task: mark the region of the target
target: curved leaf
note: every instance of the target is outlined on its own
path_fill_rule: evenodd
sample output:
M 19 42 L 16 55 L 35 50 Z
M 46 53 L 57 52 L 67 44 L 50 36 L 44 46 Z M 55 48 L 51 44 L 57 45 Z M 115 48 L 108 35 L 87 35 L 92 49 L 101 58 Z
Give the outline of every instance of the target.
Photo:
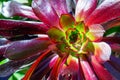
M 57 27 L 59 23 L 58 16 L 54 9 L 52 7 L 50 3 L 49 4 L 49 0 L 33 0 L 32 5 L 33 10 L 37 16 L 41 21 L 45 23 L 51 27 L 52 26 L 56 26 Z
M 23 5 L 15 1 L 7 1 L 9 2 L 5 2 L 3 6 L 2 13 L 4 16 L 8 17 L 17 16 L 21 16 L 31 18 L 37 20 L 38 20 L 38 19 L 34 13 L 31 7 Z
M 12 36 L 26 34 L 34 34 L 47 33 L 45 32 L 49 29 L 48 28 L 44 23 L 40 22 L 25 21 L 21 21 L 17 20 L 19 21 L 13 20 L 9 20 L 1 19 L 0 22 L 0 35 L 5 36 Z
M 50 2 L 53 7 L 58 15 L 61 16 L 63 14 L 67 14 L 68 13 L 67 8 L 66 0 L 50 0 Z
M 17 41 L 10 43 L 9 47 L 7 47 L 7 48 L 4 55 L 6 56 L 4 57 L 6 57 L 13 60 L 17 60 L 24 59 L 33 55 L 38 54 L 36 53 L 41 52 L 48 48 L 48 47 L 50 44 L 50 42 L 48 38 L 46 38 L 42 37 L 44 38 L 39 38 L 28 40 Z
M 88 18 L 86 21 L 86 25 L 89 25 L 87 26 L 94 24 L 100 24 L 111 20 L 116 18 L 120 16 L 120 12 L 119 14 L 120 8 L 120 1 L 118 0 L 104 0 L 92 13 Z
M 76 21 L 79 21 L 77 22 L 84 20 L 85 19 L 93 12 L 97 5 L 97 0 L 78 0 L 76 7 L 76 8 L 75 12 L 76 10 L 75 15 Z

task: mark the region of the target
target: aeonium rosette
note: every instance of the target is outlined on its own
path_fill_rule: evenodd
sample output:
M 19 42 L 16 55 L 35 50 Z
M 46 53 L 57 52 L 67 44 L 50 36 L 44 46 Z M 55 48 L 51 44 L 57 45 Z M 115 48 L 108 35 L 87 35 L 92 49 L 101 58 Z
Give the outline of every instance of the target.
M 2 36 L 13 37 L 17 35 L 32 34 L 37 34 L 41 35 L 40 37 L 28 40 L 14 41 L 9 42 L 1 46 L 1 55 L 3 55 L 7 58 L 14 61 L 18 61 L 18 63 L 25 62 L 30 59 L 36 57 L 36 55 L 39 56 L 35 61 L 27 72 L 23 79 L 24 80 L 32 80 L 36 79 L 55 80 L 97 80 L 97 79 L 102 80 L 114 80 L 119 79 L 119 77 L 120 73 L 118 72 L 117 71 L 118 75 L 114 75 L 115 71 L 119 69 L 115 66 L 117 65 L 119 66 L 119 62 L 114 63 L 114 59 L 116 59 L 115 57 L 110 59 L 111 55 L 111 49 L 119 52 L 120 47 L 119 46 L 119 41 L 113 40 L 114 39 L 120 40 L 119 36 L 117 38 L 113 36 L 111 38 L 107 37 L 108 36 L 104 37 L 103 36 L 106 30 L 117 25 L 119 25 L 119 18 L 118 18 L 120 15 L 119 11 L 120 1 L 118 0 L 115 1 L 111 0 L 71 0 L 72 1 L 64 0 L 33 0 L 32 3 L 32 8 L 18 3 L 14 1 L 13 2 L 11 1 L 7 3 L 3 9 L 3 11 L 4 15 L 9 17 L 17 15 L 26 17 L 38 20 L 40 20 L 43 22 L 27 21 L 3 20 L 0 20 L 1 22 L 1 31 L 0 33 Z M 114 71 L 110 71 L 108 66 L 113 67 Z M 75 14 L 73 13 L 74 9 L 75 7 Z M 70 4 L 71 3 L 73 4 L 71 7 Z M 110 65 L 109 66 L 108 65 L 104 64 L 106 63 Z M 117 49 L 114 48 L 117 47 Z M 74 8 L 73 5 L 75 6 Z

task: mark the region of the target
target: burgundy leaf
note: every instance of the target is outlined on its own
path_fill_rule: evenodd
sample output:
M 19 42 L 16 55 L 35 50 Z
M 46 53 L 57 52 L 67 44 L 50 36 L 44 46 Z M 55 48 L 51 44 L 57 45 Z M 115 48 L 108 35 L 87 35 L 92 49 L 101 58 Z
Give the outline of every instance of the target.
M 47 33 L 45 32 L 49 29 L 48 28 L 44 23 L 40 22 L 34 22 L 30 21 L 32 22 L 28 21 L 20 21 L 10 20 L 6 20 L 2 19 L 1 21 L 0 19 L 0 35 L 5 36 L 12 36 L 16 35 L 29 34 L 34 34 Z
M 55 11 L 52 7 L 50 3 L 49 4 L 49 0 L 33 0 L 32 5 L 33 10 L 39 19 L 51 27 L 56 26 L 58 26 L 59 22 L 57 13 Z
M 6 49 L 5 54 L 6 57 L 13 60 L 17 60 L 24 59 L 33 55 L 38 54 L 36 53 L 41 52 L 48 48 L 48 47 L 50 43 L 49 39 L 47 37 L 45 38 L 44 36 L 43 38 L 39 38 L 28 40 L 17 41 L 10 43 L 9 47 Z
M 110 43 L 116 43 L 120 44 L 120 37 L 103 37 L 102 41 Z
M 116 18 L 120 16 L 120 12 L 119 14 L 120 8 L 120 1 L 118 0 L 104 0 L 92 13 L 88 18 L 86 21 L 86 25 L 89 25 L 87 26 L 94 24 L 100 24 L 111 20 Z
M 112 49 L 114 52 L 118 52 L 119 54 L 120 50 L 120 44 L 109 44 Z
M 38 20 L 39 20 L 34 13 L 31 7 L 23 5 L 15 1 L 7 1 L 9 2 L 5 2 L 2 10 L 2 14 L 7 17 L 17 16 L 21 16 L 33 19 Z

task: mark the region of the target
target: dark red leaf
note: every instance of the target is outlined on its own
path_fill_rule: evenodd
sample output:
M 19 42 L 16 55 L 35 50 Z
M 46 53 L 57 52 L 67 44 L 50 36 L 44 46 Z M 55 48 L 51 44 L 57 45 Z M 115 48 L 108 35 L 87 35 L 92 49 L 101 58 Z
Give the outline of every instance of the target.
M 28 21 L 22 21 L 8 20 L 2 20 L 4 19 L 0 20 L 0 35 L 5 36 L 12 36 L 26 34 L 34 34 L 47 33 L 45 32 L 49 29 L 48 28 L 44 23 L 40 22 L 34 22 L 30 21 L 32 22 Z
M 102 41 L 110 43 L 115 43 L 120 44 L 120 37 L 103 37 Z

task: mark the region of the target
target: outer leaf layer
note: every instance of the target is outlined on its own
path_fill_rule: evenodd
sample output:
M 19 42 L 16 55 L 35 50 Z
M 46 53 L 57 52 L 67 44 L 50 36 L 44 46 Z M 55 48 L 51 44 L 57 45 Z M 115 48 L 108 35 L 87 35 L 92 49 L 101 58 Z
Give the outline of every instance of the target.
M 97 5 L 97 0 L 88 0 L 90 1 L 86 0 L 78 0 L 76 7 L 75 17 L 77 21 L 81 21 L 87 18 L 93 11 L 96 7 Z
M 113 27 L 119 26 L 120 24 L 120 18 L 116 18 L 116 19 L 111 20 L 102 24 L 105 30 L 106 29 L 107 30 Z
M 33 0 L 32 5 L 33 10 L 39 19 L 43 22 L 50 26 L 58 26 L 58 21 L 59 23 L 58 19 L 58 16 L 54 9 L 52 8 L 50 2 L 49 4 L 49 0 Z
M 43 51 L 48 48 L 48 47 L 50 43 L 49 39 L 47 38 L 36 38 L 38 39 L 26 40 L 18 41 L 11 43 L 9 47 L 6 49 L 5 54 L 6 57 L 13 60 L 17 60 L 24 59 L 33 55 L 37 54 L 39 52 Z
M 38 19 L 34 13 L 31 7 L 23 5 L 15 1 L 7 1 L 9 2 L 5 2 L 4 5 L 2 12 L 3 15 L 7 17 L 17 16 L 21 16 L 30 18 L 38 20 Z
M 28 64 L 35 60 L 38 56 L 39 55 L 35 55 L 35 56 L 27 58 L 27 59 L 16 61 L 10 61 L 0 66 L 0 77 L 5 77 L 10 75 L 16 71 L 18 68 L 19 70 L 19 66 L 20 67 L 23 65 Z
M 46 33 L 46 32 L 48 29 L 48 28 L 45 24 L 40 22 L 41 23 L 37 22 L 23 21 L 8 20 L 6 20 L 2 19 L 1 21 L 0 19 L 0 35 L 5 36 L 12 36 L 16 35 L 29 34 L 33 34 Z
M 89 62 L 84 58 L 80 61 L 82 66 L 82 67 L 85 77 L 86 80 L 97 80 L 97 78 L 91 67 Z
M 59 16 L 61 16 L 61 14 L 67 14 L 68 13 L 67 9 L 66 0 L 50 0 L 50 2 L 53 7 L 58 15 Z
M 87 26 L 94 24 L 100 24 L 111 20 L 116 18 L 120 16 L 120 12 L 119 14 L 120 8 L 120 1 L 118 0 L 104 0 L 93 12 L 88 18 L 86 21 L 86 25 L 89 25 Z
M 93 55 L 92 57 L 92 61 L 91 62 L 95 72 L 96 72 L 97 75 L 100 80 L 107 80 L 105 79 L 110 80 L 116 80 L 104 67 L 100 64 L 99 63 L 97 60 Z

